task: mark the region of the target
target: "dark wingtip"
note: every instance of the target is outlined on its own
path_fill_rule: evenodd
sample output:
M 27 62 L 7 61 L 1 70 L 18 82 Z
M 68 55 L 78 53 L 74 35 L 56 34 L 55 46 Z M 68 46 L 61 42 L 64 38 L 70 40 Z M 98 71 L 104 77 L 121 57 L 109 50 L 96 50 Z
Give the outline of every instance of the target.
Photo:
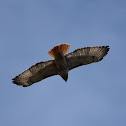
M 18 84 L 15 79 L 16 79 L 16 77 L 12 79 L 12 83 L 17 85 L 21 86 L 23 85 Z
M 15 82 L 15 78 L 13 78 L 12 81 L 13 84 L 17 84 Z
M 16 77 L 12 79 L 12 83 L 15 84 L 17 84 L 15 80 L 16 78 Z
M 110 49 L 110 46 L 105 46 L 109 49 Z
M 110 49 L 110 47 L 108 46 L 106 46 L 107 50 L 107 54 Z
M 24 85 L 19 83 L 15 81 L 16 77 L 12 79 L 12 83 L 18 85 L 18 86 L 27 87 L 32 85 Z
M 105 57 L 107 55 L 109 50 L 110 50 L 110 47 L 109 46 L 105 46 L 106 48 L 106 52 Z

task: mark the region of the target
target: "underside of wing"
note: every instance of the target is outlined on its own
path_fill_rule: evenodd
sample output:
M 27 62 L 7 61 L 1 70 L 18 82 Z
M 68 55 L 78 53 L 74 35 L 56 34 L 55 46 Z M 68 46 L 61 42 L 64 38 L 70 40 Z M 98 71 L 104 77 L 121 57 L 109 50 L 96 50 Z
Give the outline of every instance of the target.
M 98 62 L 102 60 L 105 55 L 106 57 L 108 50 L 109 52 L 109 47 L 107 46 L 101 46 L 97 47 L 87 47 L 79 49 L 76 50 L 71 53 L 67 54 L 66 57 L 68 65 L 68 69 L 70 70 L 77 67 L 82 65 L 86 65 L 94 62 Z
M 54 60 L 49 60 L 51 61 L 41 62 L 36 64 L 31 67 L 25 71 L 21 74 L 17 76 L 13 79 L 13 83 L 19 85 L 24 86 L 22 87 L 27 87 L 33 84 L 34 83 L 38 82 L 48 77 L 55 75 L 57 75 L 57 70 L 55 66 Z

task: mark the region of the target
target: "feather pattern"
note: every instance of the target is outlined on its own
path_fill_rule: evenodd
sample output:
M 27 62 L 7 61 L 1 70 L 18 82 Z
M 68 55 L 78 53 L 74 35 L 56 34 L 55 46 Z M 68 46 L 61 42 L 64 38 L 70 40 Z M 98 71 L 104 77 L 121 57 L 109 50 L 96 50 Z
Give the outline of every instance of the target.
M 17 76 L 13 79 L 13 83 L 19 85 L 23 86 L 24 87 L 30 86 L 31 85 L 36 82 L 41 81 L 41 80 L 46 78 L 47 77 L 59 74 L 57 72 L 57 70 L 55 66 L 54 60 L 50 60 L 45 62 L 40 62 L 32 66 L 21 74 Z
M 108 50 L 109 52 L 109 46 L 101 46 L 97 47 L 89 47 L 81 48 L 76 50 L 71 53 L 67 54 L 66 57 L 68 65 L 69 70 L 70 70 L 76 67 L 83 65 L 89 64 L 95 62 L 101 61 L 105 55 L 107 55 Z

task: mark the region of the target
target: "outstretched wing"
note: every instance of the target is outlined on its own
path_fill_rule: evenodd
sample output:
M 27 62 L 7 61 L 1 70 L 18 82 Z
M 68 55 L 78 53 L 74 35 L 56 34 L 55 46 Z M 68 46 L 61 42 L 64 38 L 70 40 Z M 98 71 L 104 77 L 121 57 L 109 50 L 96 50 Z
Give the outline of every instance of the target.
M 12 79 L 14 84 L 20 85 L 24 87 L 26 87 L 32 85 L 32 84 L 42 80 L 46 78 L 51 76 L 56 75 L 58 74 L 57 70 L 55 66 L 54 60 L 49 60 L 51 61 L 41 62 L 36 64 L 31 67 L 25 71 L 21 74 L 17 76 L 13 79 Z
M 77 67 L 82 65 L 86 65 L 91 63 L 101 61 L 105 55 L 107 55 L 108 50 L 109 52 L 109 46 L 101 46 L 97 47 L 87 47 L 79 49 L 76 50 L 71 53 L 67 54 L 66 57 L 68 65 L 68 69 L 70 70 Z

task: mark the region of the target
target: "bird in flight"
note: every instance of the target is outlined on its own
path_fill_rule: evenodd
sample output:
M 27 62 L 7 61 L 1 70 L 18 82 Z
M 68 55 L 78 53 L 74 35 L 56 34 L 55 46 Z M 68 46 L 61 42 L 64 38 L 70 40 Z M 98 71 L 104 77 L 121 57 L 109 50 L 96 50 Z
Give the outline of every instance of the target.
M 68 49 L 69 50 L 70 45 L 68 44 L 61 44 L 57 46 L 56 46 L 48 52 L 49 55 L 53 57 L 54 60 L 44 61 L 46 62 L 40 62 L 32 66 L 28 69 L 24 71 L 24 72 L 12 79 L 14 84 L 20 85 L 24 87 L 27 87 L 48 77 L 55 75 L 60 75 L 66 82 L 68 78 L 68 72 L 74 68 L 84 65 L 90 64 L 91 63 L 98 62 L 102 60 L 104 56 L 106 56 L 109 50 L 109 46 L 104 46 L 88 47 L 76 49 L 76 50 L 68 54 L 67 53 Z

